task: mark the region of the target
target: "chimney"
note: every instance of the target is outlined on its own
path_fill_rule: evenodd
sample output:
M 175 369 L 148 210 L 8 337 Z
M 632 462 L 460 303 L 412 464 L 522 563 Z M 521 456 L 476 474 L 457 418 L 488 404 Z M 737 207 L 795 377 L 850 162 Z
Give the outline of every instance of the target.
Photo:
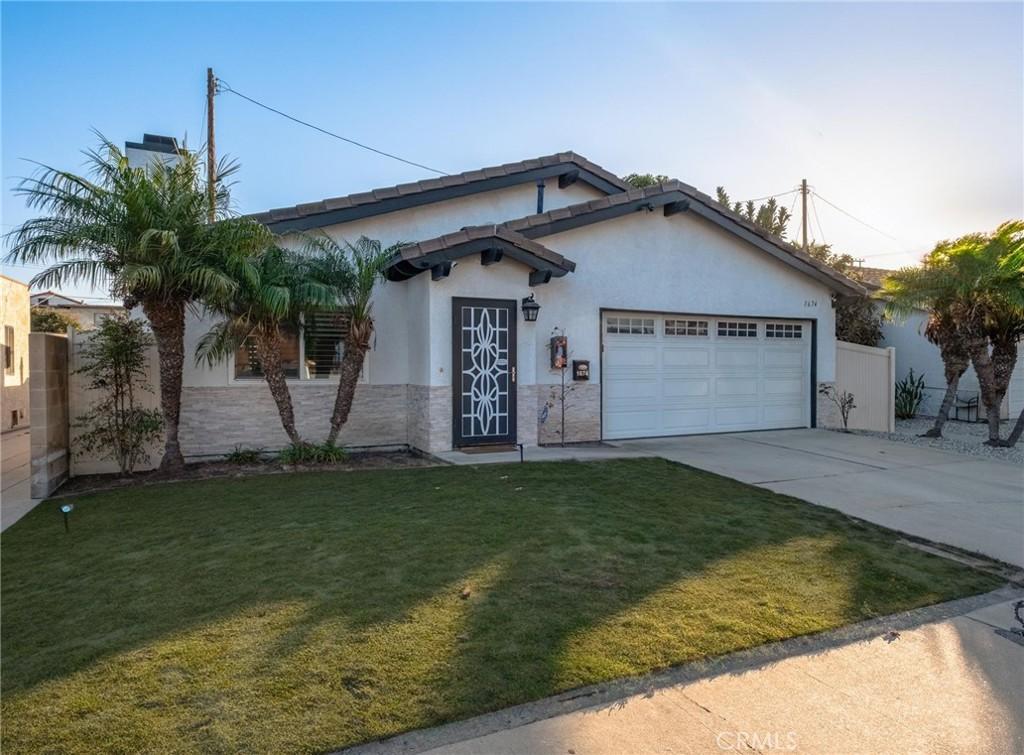
M 148 134 L 144 134 L 142 142 L 125 142 L 125 154 L 131 167 L 144 167 L 156 160 L 167 162 L 176 162 L 178 158 L 179 148 L 175 137 Z

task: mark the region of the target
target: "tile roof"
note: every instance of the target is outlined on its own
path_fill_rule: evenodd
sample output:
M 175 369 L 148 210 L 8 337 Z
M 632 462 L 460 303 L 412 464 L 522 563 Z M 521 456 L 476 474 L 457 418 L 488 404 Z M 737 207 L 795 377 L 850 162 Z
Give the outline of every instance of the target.
M 576 263 L 535 241 L 500 225 L 470 226 L 429 240 L 403 246 L 389 262 L 389 277 L 396 280 L 407 278 L 425 270 L 435 264 L 481 250 L 479 242 L 493 242 L 493 248 L 522 252 L 517 258 L 537 269 L 550 270 L 557 277 L 575 270 Z
M 663 183 L 607 196 L 586 202 L 510 221 L 503 224 L 506 228 L 528 234 L 533 229 L 543 229 L 547 226 L 557 227 L 558 223 L 577 218 L 583 219 L 590 215 L 599 215 L 603 211 L 629 205 L 647 200 L 658 200 L 657 205 L 667 204 L 675 198 L 691 200 L 698 203 L 711 213 L 715 213 L 725 221 L 735 224 L 792 258 L 794 262 L 813 268 L 847 293 L 862 294 L 866 292 L 863 286 L 832 268 L 730 210 L 708 195 L 685 183 L 675 180 L 671 180 Z
M 249 216 L 258 221 L 270 225 L 314 217 L 336 211 L 367 207 L 411 196 L 460 187 L 472 190 L 474 184 L 479 184 L 479 190 L 487 190 L 486 182 L 546 169 L 556 169 L 551 175 L 558 175 L 558 168 L 567 168 L 561 173 L 569 173 L 573 167 L 589 174 L 608 184 L 617 191 L 624 191 L 630 187 L 615 175 L 578 154 L 570 151 L 434 178 L 291 206 L 273 209 Z M 387 211 L 386 207 L 379 207 L 380 212 Z

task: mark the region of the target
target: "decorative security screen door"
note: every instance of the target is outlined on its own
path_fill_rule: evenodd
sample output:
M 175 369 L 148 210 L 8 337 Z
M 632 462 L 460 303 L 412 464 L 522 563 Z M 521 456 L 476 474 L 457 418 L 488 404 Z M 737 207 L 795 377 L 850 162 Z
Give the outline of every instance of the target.
M 516 301 L 453 298 L 453 441 L 456 446 L 514 443 L 516 438 Z

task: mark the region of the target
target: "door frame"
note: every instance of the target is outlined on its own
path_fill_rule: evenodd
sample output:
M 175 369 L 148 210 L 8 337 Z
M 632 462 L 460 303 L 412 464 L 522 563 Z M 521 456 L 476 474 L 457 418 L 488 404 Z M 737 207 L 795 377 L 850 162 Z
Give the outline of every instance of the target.
M 516 444 L 518 438 L 517 415 L 517 396 L 518 390 L 517 369 L 517 336 L 518 302 L 514 299 L 504 299 L 465 297 L 452 297 L 452 338 L 451 342 L 452 362 L 452 447 Z M 495 307 L 509 309 L 508 365 L 509 377 L 508 408 L 508 431 L 505 435 L 487 439 L 463 438 L 461 430 L 462 388 L 462 331 L 461 310 L 463 306 Z

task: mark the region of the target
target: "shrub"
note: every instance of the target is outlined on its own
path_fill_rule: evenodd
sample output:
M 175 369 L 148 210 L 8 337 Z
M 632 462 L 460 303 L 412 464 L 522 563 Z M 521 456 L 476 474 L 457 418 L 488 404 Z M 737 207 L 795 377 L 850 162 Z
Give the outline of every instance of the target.
M 915 417 L 924 399 L 924 390 L 925 386 L 924 375 L 915 376 L 912 367 L 907 376 L 902 380 L 895 382 L 895 416 L 900 419 L 911 419 Z
M 246 465 L 257 464 L 261 462 L 265 454 L 265 450 L 263 447 L 253 448 L 246 448 L 240 445 L 236 445 L 234 449 L 225 456 L 226 461 L 233 464 L 242 465 Z
M 101 458 L 115 460 L 122 475 L 130 475 L 138 463 L 149 459 L 147 445 L 160 436 L 163 425 L 160 410 L 139 407 L 136 400 L 140 392 L 153 392 L 146 379 L 147 351 L 154 341 L 142 321 L 111 317 L 105 320 L 87 341 L 81 352 L 82 367 L 75 372 L 88 376 L 86 387 L 100 395 L 85 413 L 77 418 L 75 427 L 85 430 L 76 439 L 79 454 L 96 453 Z
M 30 327 L 32 332 L 53 333 L 65 333 L 69 327 L 81 329 L 79 321 L 71 315 L 49 307 L 35 306 L 31 308 L 31 323 Z
M 279 453 L 278 459 L 281 463 L 289 465 L 308 464 L 325 464 L 343 461 L 348 455 L 342 448 L 330 443 L 315 444 L 311 443 L 290 444 Z
M 820 387 L 819 393 L 829 399 L 832 403 L 836 405 L 840 412 L 843 425 L 843 432 L 849 432 L 848 427 L 848 421 L 851 411 L 856 407 L 854 395 L 847 391 L 837 392 L 833 386 L 829 385 L 824 385 Z

